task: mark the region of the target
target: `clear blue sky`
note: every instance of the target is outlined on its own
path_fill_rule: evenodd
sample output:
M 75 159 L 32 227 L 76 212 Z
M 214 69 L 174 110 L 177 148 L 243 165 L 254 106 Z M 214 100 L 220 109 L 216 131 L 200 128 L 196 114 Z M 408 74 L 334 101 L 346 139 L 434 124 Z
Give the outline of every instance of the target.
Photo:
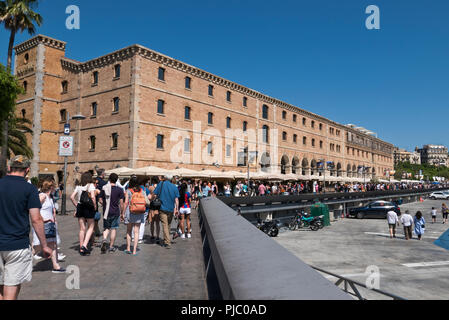
M 67 42 L 66 56 L 79 61 L 85 61 L 133 44 L 137 43 L 274 97 L 344 124 L 353 123 L 377 132 L 379 137 L 398 146 L 409 149 L 429 143 L 449 145 L 449 1 L 445 0 L 360 0 L 282 1 L 228 0 L 224 1 L 206 0 L 183 1 L 105 0 L 42 0 L 37 10 L 44 16 L 44 23 L 37 32 Z M 81 12 L 81 30 L 67 30 L 65 8 L 70 4 L 78 5 Z M 365 8 L 372 3 L 380 8 L 381 30 L 367 30 Z M 9 33 L 0 28 L 0 61 L 5 65 Z M 28 34 L 19 34 L 16 44 L 29 38 Z

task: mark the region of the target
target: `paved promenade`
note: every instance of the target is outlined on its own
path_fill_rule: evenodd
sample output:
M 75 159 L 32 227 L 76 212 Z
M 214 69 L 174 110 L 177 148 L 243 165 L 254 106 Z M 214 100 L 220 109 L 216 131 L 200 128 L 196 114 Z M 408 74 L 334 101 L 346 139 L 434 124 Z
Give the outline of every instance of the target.
M 31 283 L 23 284 L 19 299 L 71 299 L 94 300 L 114 299 L 121 300 L 181 300 L 186 299 L 203 300 L 208 298 L 204 272 L 204 260 L 202 254 L 202 243 L 200 235 L 197 213 L 192 211 L 192 239 L 176 239 L 170 250 L 150 242 L 150 228 L 146 225 L 144 244 L 139 245 L 140 250 L 139 255 L 135 257 L 124 253 L 126 242 L 124 238 L 126 234 L 125 226 L 121 223 L 116 242 L 119 248 L 115 253 L 101 254 L 99 247 L 94 248 L 90 256 L 81 256 L 78 252 L 78 221 L 73 217 L 73 212 L 68 216 L 59 216 L 59 229 L 62 240 L 61 251 L 68 257 L 60 265 L 66 268 L 70 265 L 78 266 L 80 271 L 80 290 L 70 290 L 66 289 L 66 280 L 70 274 L 52 274 L 51 269 L 51 261 L 34 261 L 33 279 Z M 101 238 L 97 238 L 97 246 L 101 243 Z M 99 228 L 102 230 L 102 220 Z M 173 221 L 172 228 L 176 227 Z

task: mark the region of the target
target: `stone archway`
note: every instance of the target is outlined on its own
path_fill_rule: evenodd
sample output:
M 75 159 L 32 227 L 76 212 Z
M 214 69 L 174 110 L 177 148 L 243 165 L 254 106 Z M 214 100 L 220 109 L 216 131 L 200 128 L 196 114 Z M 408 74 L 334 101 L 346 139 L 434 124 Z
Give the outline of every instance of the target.
M 342 167 L 341 163 L 337 163 L 336 169 L 337 177 L 341 177 L 342 175 Z
M 280 167 L 281 169 L 281 174 L 287 174 L 289 169 L 290 165 L 289 159 L 287 155 L 283 155 L 281 159 Z
M 301 163 L 301 174 L 303 175 L 307 175 L 308 173 L 309 167 L 309 163 L 307 158 L 304 158 Z
M 318 173 L 317 168 L 317 162 L 314 158 L 311 162 L 310 167 L 311 171 L 311 175 L 314 175 Z
M 299 160 L 298 157 L 294 156 L 292 160 L 291 169 L 291 173 L 294 174 L 298 174 L 298 170 L 300 166 Z

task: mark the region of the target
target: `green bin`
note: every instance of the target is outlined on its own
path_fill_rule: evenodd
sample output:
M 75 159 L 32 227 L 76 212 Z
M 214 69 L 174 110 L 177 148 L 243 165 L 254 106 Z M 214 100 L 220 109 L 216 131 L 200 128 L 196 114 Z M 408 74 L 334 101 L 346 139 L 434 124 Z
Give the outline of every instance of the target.
M 327 205 L 319 202 L 316 202 L 311 208 L 311 216 L 313 216 L 314 217 L 323 215 L 324 217 L 324 226 L 330 226 L 329 209 Z

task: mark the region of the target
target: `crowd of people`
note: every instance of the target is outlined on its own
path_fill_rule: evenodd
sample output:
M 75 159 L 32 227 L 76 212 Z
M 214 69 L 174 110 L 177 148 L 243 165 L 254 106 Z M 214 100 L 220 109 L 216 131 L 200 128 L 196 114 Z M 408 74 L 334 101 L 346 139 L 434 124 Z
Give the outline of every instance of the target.
M 85 172 L 77 182 L 70 199 L 75 208 L 74 216 L 77 220 L 79 228 L 78 238 L 80 256 L 89 256 L 93 249 L 96 237 L 101 238 L 100 254 L 115 253 L 117 250 L 117 231 L 122 223 L 126 226 L 126 249 L 123 253 L 133 256 L 139 255 L 139 245 L 143 245 L 146 225 L 150 227 L 150 241 L 170 250 L 176 238 L 188 239 L 192 237 L 190 220 L 191 210 L 197 208 L 200 198 L 219 196 L 245 196 L 290 195 L 314 192 L 323 192 L 323 185 L 317 182 L 311 183 L 296 182 L 282 183 L 266 183 L 262 181 L 243 181 L 219 183 L 215 181 L 189 180 L 167 175 L 155 179 L 133 176 L 121 182 L 118 175 L 113 173 L 105 181 L 105 170 L 99 169 L 95 178 L 91 172 Z M 58 201 L 61 197 L 62 188 L 52 179 L 41 181 L 37 188 L 25 179 L 29 174 L 31 161 L 23 156 L 16 156 L 11 160 L 7 175 L 0 180 L 0 299 L 16 299 L 24 282 L 30 281 L 32 276 L 32 260 L 50 259 L 52 264 L 52 272 L 62 274 L 67 272 L 60 264 L 67 257 L 59 251 L 61 240 L 58 228 Z M 365 184 L 334 184 L 335 192 L 358 192 L 379 190 L 424 189 L 432 186 L 427 184 L 402 184 L 369 183 Z M 406 211 L 399 219 L 394 212 L 388 212 L 391 236 L 395 238 L 395 226 L 402 222 L 407 239 L 411 238 L 411 226 L 415 225 L 415 232 L 420 240 L 425 230 L 425 220 L 419 211 L 413 219 Z M 449 211 L 443 204 L 443 223 L 447 222 Z M 171 224 L 175 217 L 177 221 L 176 231 L 171 234 Z M 436 210 L 432 209 L 432 223 L 436 218 Z M 30 243 L 30 231 L 33 235 Z

